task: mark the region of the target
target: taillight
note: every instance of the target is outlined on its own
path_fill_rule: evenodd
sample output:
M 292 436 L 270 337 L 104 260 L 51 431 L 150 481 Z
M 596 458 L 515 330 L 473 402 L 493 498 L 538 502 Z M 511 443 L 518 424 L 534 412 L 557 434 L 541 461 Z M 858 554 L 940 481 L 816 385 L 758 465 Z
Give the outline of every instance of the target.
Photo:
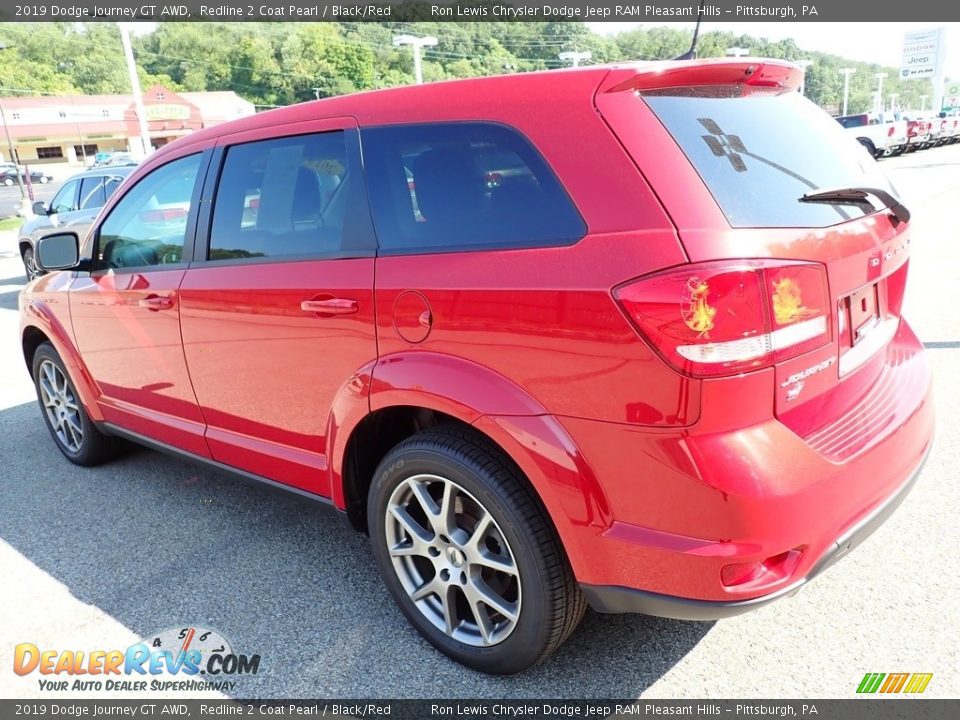
M 891 125 L 888 130 L 888 137 L 893 137 L 895 132 L 895 126 Z
M 615 289 L 614 294 L 638 329 L 668 362 L 682 372 L 695 376 L 731 375 L 772 365 L 821 346 L 830 340 L 829 302 L 825 267 L 817 264 L 770 261 L 723 261 L 688 265 L 630 282 Z

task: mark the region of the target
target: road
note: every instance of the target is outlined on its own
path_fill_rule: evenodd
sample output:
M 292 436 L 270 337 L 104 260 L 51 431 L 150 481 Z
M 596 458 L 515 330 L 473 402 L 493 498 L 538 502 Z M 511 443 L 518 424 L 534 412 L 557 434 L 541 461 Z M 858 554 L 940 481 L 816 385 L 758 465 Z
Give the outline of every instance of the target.
M 0 185 L 0 219 L 15 216 L 21 203 L 20 188 L 15 184 L 9 187 Z M 49 202 L 62 183 L 58 180 L 45 184 L 33 183 L 34 200 Z M 28 190 L 25 184 L 24 191 Z
M 938 438 L 920 482 L 903 506 L 869 541 L 795 596 L 741 617 L 715 623 L 687 623 L 640 617 L 590 615 L 564 647 L 544 665 L 511 679 L 482 676 L 452 663 L 419 638 L 393 606 L 378 577 L 368 545 L 336 513 L 147 451 L 136 449 L 110 465 L 88 471 L 70 466 L 55 450 L 40 417 L 16 339 L 16 298 L 24 277 L 8 239 L 0 259 L 0 452 L 4 464 L 0 483 L 0 697 L 39 697 L 36 675 L 23 679 L 10 672 L 13 644 L 27 642 L 55 649 L 123 648 L 146 634 L 191 623 L 217 628 L 243 653 L 262 655 L 261 673 L 240 678 L 234 695 L 245 697 L 621 697 L 851 697 L 865 672 L 933 672 L 926 696 L 955 698 L 960 690 L 960 658 L 956 628 L 960 626 L 960 555 L 954 551 L 960 495 L 955 469 L 960 463 L 960 303 L 960 245 L 956 210 L 960 205 L 960 144 L 884 161 L 914 215 L 912 274 L 906 312 L 929 349 L 938 395 Z

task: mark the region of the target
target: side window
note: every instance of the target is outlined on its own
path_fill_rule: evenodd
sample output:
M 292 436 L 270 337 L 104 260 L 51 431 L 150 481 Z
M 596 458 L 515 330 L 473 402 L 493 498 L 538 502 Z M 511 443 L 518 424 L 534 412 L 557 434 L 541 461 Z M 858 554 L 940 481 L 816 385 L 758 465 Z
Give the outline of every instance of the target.
M 104 189 L 104 183 L 108 178 L 104 176 L 91 176 L 93 177 L 82 178 L 80 186 L 80 194 L 78 206 L 81 210 L 95 209 L 103 206 L 106 201 L 106 195 Z
M 140 180 L 112 209 L 100 228 L 98 244 L 99 266 L 105 268 L 126 268 L 181 263 L 188 219 L 195 185 L 201 162 L 201 154 L 194 154 L 171 162 L 158 168 Z
M 215 196 L 208 256 L 209 260 L 315 255 L 340 251 L 349 247 L 343 231 L 350 218 L 351 196 L 357 188 L 349 174 L 344 132 L 336 131 L 238 144 L 228 147 Z
M 124 178 L 117 176 L 112 176 L 105 178 L 104 189 L 105 199 L 109 199 L 119 186 Z
M 75 180 L 67 183 L 57 193 L 50 205 L 50 212 L 53 214 L 75 211 L 77 207 L 76 202 L 76 198 L 79 182 Z
M 450 123 L 380 127 L 362 131 L 364 158 L 375 225 L 381 251 L 386 253 L 429 252 L 573 244 L 585 234 L 586 226 L 559 181 L 533 146 L 517 132 L 502 125 L 479 123 Z

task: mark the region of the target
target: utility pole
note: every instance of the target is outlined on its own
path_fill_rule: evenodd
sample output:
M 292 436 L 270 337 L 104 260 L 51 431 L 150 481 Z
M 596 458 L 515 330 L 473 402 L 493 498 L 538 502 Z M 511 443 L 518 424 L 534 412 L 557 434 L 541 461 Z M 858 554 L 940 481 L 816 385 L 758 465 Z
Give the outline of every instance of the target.
M 144 156 L 149 155 L 152 149 L 139 79 L 135 63 L 127 23 L 117 23 L 120 33 L 130 81 L 139 128 L 141 142 Z
M 881 112 L 883 108 L 882 89 L 883 81 L 888 75 L 884 72 L 879 72 L 874 74 L 874 76 L 878 81 L 878 85 L 876 93 L 875 108 L 875 112 Z
M 401 35 L 393 37 L 393 46 L 402 46 L 409 45 L 413 47 L 414 69 L 416 84 L 423 84 L 421 53 L 421 48 L 436 46 L 438 42 L 437 38 L 432 36 L 424 37 L 418 37 L 411 35 Z
M 801 67 L 802 71 L 801 82 L 799 89 L 800 94 L 805 97 L 805 81 L 807 68 L 815 64 L 813 60 L 800 60 L 797 64 Z
M 850 68 L 844 68 L 839 71 L 844 77 L 844 81 L 843 102 L 841 115 L 846 117 L 848 110 L 849 88 L 849 77 L 856 72 L 856 69 Z
M 14 163 L 15 173 L 21 197 L 20 215 L 24 217 L 28 217 L 32 216 L 32 208 L 29 203 L 21 174 L 18 154 L 15 151 L 5 114 L 2 104 L 0 104 L 0 115 L 5 133 L 10 157 L 10 161 Z M 11 49 L 13 47 L 0 43 L 0 51 Z
M 899 94 L 893 93 L 889 95 L 890 101 L 890 111 L 892 112 L 896 110 L 896 106 L 895 101 Z
M 592 57 L 592 53 L 588 51 L 567 51 L 559 54 L 558 57 L 562 62 L 571 61 L 574 68 L 579 67 L 581 61 L 586 60 L 590 60 Z
M 923 111 L 925 110 L 926 103 L 928 96 L 923 94 L 920 98 L 921 103 L 920 110 Z

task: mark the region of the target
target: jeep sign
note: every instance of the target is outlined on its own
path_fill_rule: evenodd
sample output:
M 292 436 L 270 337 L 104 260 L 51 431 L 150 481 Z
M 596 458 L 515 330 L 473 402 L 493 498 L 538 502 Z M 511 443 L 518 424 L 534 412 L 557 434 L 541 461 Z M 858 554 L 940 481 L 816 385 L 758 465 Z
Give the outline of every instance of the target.
M 943 33 L 943 28 L 907 32 L 904 36 L 903 55 L 901 66 L 901 78 L 913 78 L 934 77 L 938 72 L 942 63 Z

